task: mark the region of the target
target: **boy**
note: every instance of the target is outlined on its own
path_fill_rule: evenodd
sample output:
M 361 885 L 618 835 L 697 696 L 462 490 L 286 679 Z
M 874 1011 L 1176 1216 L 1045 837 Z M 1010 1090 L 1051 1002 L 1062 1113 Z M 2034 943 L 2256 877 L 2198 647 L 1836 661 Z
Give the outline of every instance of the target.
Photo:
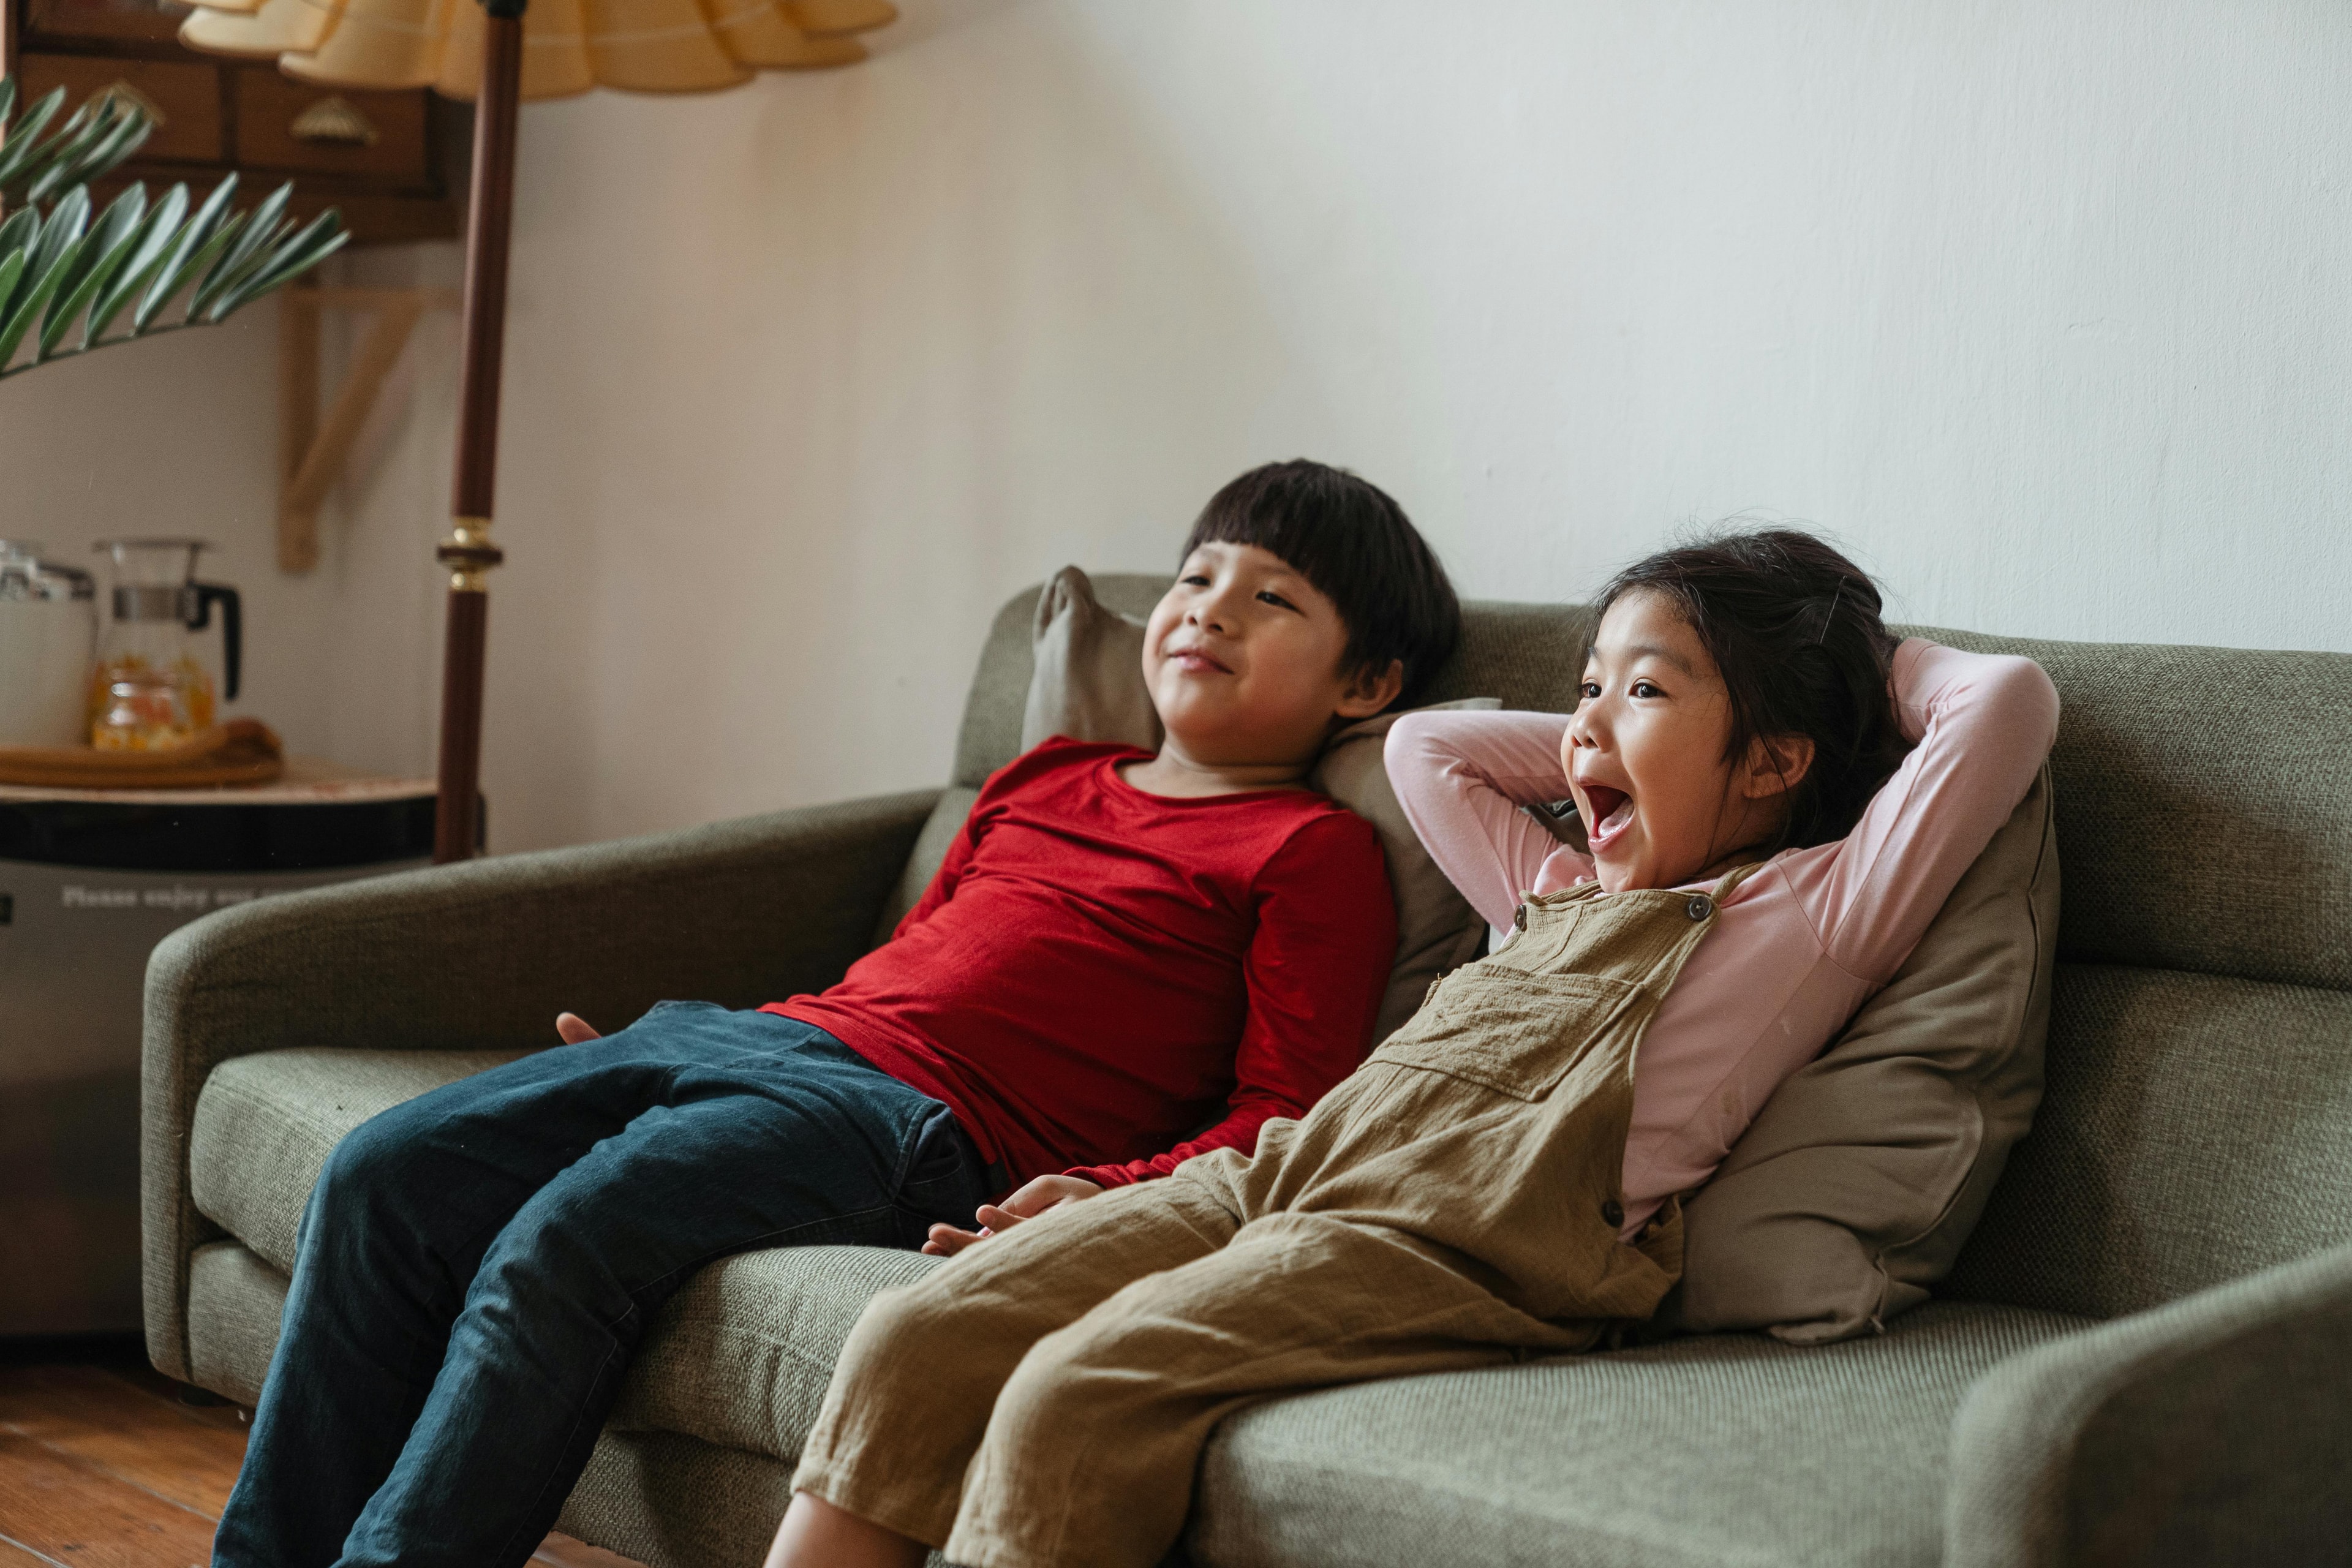
M 1442 569 L 1393 500 L 1353 475 L 1300 460 L 1248 472 L 1217 493 L 1192 529 L 1180 578 L 1150 619 L 1143 669 L 1168 738 L 1158 752 L 1049 740 L 992 777 L 931 886 L 892 938 L 827 991 L 737 1014 L 709 1004 L 666 1003 L 609 1038 L 568 1014 L 558 1026 L 568 1045 L 448 1086 L 375 1117 L 338 1145 L 310 1197 L 278 1347 L 214 1556 L 226 1568 L 392 1563 L 488 1568 L 530 1557 L 585 1463 L 646 1323 L 696 1268 L 735 1251 L 793 1243 L 964 1246 L 977 1234 L 950 1226 L 1015 1180 L 1026 1184 L 979 1217 L 997 1230 L 1058 1204 L 1167 1173 L 1195 1152 L 1253 1149 L 1261 1122 L 1301 1114 L 1360 1059 L 1395 942 L 1392 906 L 1371 829 L 1301 782 L 1331 731 L 1416 692 L 1453 649 L 1460 612 Z

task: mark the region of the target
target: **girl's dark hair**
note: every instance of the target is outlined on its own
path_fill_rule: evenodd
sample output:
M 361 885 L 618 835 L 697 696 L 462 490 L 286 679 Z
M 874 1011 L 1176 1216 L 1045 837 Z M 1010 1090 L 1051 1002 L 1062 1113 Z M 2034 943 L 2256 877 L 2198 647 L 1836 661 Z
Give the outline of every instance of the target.
M 1601 595 L 1601 612 L 1629 592 L 1652 592 L 1667 599 L 1689 624 L 1713 659 L 1727 687 L 1730 716 L 1725 759 L 1736 763 L 1759 737 L 1802 734 L 1815 745 L 1811 767 L 1786 796 L 1788 808 L 1777 837 L 1758 847 L 1765 854 L 1832 841 L 1850 832 L 1868 801 L 1907 752 L 1888 682 L 1895 640 L 1882 621 L 1882 598 L 1872 579 L 1825 542 L 1803 531 L 1780 529 L 1720 533 L 1650 556 L 1616 574 Z
M 1349 633 L 1342 666 L 1353 673 L 1383 671 L 1393 658 L 1403 663 L 1403 687 L 1392 707 L 1412 707 L 1460 640 L 1460 605 L 1445 571 L 1397 502 L 1381 489 L 1352 473 L 1307 459 L 1295 459 L 1254 468 L 1229 482 L 1210 500 L 1184 543 L 1180 562 L 1205 542 L 1257 545 L 1283 560 L 1333 602 Z

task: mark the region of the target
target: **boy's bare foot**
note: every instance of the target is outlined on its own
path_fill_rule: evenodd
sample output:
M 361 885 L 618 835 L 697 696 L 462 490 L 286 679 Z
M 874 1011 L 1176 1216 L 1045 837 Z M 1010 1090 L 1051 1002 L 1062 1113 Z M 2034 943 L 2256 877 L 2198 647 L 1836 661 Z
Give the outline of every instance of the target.
M 765 1561 L 765 1568 L 919 1568 L 929 1552 L 923 1543 L 898 1534 L 805 1492 L 795 1493 Z
M 600 1032 L 577 1015 L 567 1011 L 560 1014 L 555 1024 L 556 1031 L 564 1045 L 575 1045 L 602 1037 Z

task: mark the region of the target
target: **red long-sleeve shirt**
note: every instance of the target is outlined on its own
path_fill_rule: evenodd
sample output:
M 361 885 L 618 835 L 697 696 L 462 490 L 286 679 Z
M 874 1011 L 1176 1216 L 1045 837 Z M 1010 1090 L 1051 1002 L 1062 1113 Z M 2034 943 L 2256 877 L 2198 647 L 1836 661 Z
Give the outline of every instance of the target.
M 991 777 L 930 886 L 888 942 L 858 961 L 835 987 L 763 1008 L 825 1029 L 883 1070 L 947 1104 L 988 1158 L 1002 1161 L 1014 1182 L 1061 1170 L 1110 1186 L 1165 1174 L 1191 1156 L 1225 1146 L 1250 1152 L 1266 1119 L 1299 1116 L 1363 1058 L 1397 933 L 1381 850 L 1369 825 L 1318 793 L 1281 789 L 1195 799 L 1155 796 L 1125 783 L 1116 769 L 1149 752 L 1055 739 L 1032 750 Z

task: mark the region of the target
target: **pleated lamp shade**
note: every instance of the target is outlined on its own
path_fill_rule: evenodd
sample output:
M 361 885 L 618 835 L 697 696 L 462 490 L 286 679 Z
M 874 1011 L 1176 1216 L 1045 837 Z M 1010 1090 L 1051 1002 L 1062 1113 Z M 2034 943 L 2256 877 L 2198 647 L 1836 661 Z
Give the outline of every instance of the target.
M 531 0 L 524 17 L 520 98 L 539 100 L 576 95 L 598 87 L 650 92 L 701 92 L 740 85 L 758 70 L 821 68 L 852 64 L 866 57 L 856 34 L 888 25 L 898 15 L 887 0 Z M 432 89 L 449 98 L 471 100 L 480 83 L 484 16 L 478 0 L 193 0 L 196 7 L 178 35 L 190 48 L 226 55 L 278 58 L 285 74 L 301 80 L 357 89 Z

